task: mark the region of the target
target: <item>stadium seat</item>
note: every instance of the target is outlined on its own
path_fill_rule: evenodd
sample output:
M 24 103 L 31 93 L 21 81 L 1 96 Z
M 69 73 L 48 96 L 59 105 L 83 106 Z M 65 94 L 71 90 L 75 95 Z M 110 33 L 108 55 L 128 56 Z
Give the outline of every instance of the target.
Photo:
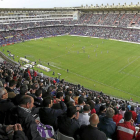
M 58 131 L 57 132 L 57 140 L 74 140 L 74 138 L 70 137 L 67 136 L 63 134 Z

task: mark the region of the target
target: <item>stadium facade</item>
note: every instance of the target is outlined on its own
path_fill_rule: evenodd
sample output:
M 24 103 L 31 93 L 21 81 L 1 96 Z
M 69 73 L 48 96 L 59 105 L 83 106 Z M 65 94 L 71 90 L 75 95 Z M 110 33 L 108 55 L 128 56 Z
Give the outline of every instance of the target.
M 132 2 L 131 5 L 126 5 L 126 3 L 123 5 L 109 5 L 103 6 L 105 5 L 97 6 L 99 5 L 93 6 L 94 5 L 88 6 L 89 5 L 79 7 L 59 8 L 34 9 L 32 8 L 28 9 L 24 8 L 20 9 L 15 8 L 11 9 L 3 8 L 0 9 L 0 45 L 5 45 L 35 38 L 59 35 L 67 33 L 69 34 L 89 36 L 95 37 L 106 38 L 136 42 L 140 42 L 140 4 L 135 5 L 134 6 Z M 39 31 L 38 35 L 30 34 L 37 28 Z M 45 30 L 45 32 L 42 31 Z

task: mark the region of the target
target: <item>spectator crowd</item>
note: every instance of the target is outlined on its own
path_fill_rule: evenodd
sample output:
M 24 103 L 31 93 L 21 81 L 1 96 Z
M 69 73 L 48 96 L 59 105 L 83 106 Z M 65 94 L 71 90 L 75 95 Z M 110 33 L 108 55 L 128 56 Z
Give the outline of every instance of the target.
M 110 98 L 110 96 L 105 95 L 101 91 L 100 93 L 86 89 L 79 84 L 75 85 L 65 82 L 64 79 L 52 78 L 46 77 L 42 77 L 35 71 L 31 71 L 28 69 L 24 70 L 17 66 L 12 65 L 8 63 L 1 63 L 0 66 L 0 123 L 1 130 L 0 133 L 0 139 L 5 140 L 46 140 L 44 139 L 51 140 L 57 139 L 57 134 L 61 133 L 66 136 L 74 138 L 76 140 L 105 140 L 109 139 L 116 140 L 140 140 L 140 133 L 139 129 L 140 119 L 140 106 L 134 106 L 130 104 L 126 101 L 120 99 Z
M 15 30 L 11 31 L 1 32 L 0 37 L 0 46 L 12 43 L 21 42 L 27 40 L 38 38 L 61 35 L 65 34 L 76 35 L 87 36 L 103 38 L 108 39 L 114 39 L 127 41 L 134 42 L 140 42 L 140 30 L 136 29 L 129 29 L 118 27 L 119 28 L 113 27 L 108 27 L 90 26 L 80 26 L 76 25 L 78 26 L 55 26 L 51 27 L 35 28 L 28 29 L 24 30 L 20 30 L 16 31 Z

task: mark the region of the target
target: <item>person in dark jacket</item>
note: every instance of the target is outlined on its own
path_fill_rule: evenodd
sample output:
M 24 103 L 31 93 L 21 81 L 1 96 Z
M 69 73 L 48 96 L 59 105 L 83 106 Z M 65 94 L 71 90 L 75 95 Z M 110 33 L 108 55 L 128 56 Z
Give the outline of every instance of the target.
M 70 106 L 68 109 L 66 114 L 62 116 L 59 116 L 58 119 L 58 125 L 59 131 L 63 134 L 67 136 L 72 137 L 76 139 L 77 139 L 77 135 L 79 135 L 79 131 L 80 125 L 78 121 L 79 113 L 78 111 L 77 113 L 77 110 L 75 106 Z
M 14 91 L 14 89 L 16 86 L 16 81 L 14 80 L 10 80 L 9 85 L 9 87 L 6 87 L 7 93 L 8 91 L 8 98 L 10 98 L 10 99 L 15 97 L 16 95 Z
M 61 107 L 60 102 L 56 102 L 58 103 L 53 104 L 52 108 L 55 109 L 61 109 Z M 60 99 L 62 102 L 63 98 L 63 93 L 62 92 L 58 92 L 56 95 L 56 98 Z
M 0 124 L 3 124 L 4 123 L 5 113 L 12 108 L 16 106 L 8 99 L 8 95 L 7 90 L 3 87 L 1 87 L 0 90 Z
M 96 99 L 95 109 L 97 114 L 99 113 L 100 105 L 101 107 L 100 100 L 98 99 Z
M 23 76 L 27 81 L 29 78 L 28 69 L 26 69 L 24 73 L 24 76 Z
M 28 140 L 23 131 L 22 132 L 22 128 L 20 124 L 16 124 L 14 125 L 4 126 L 0 125 L 0 140 L 13 140 L 11 139 L 16 140 Z
M 46 97 L 47 96 L 46 91 L 44 88 L 44 85 L 41 81 L 40 86 L 40 88 L 38 89 L 42 90 L 42 98 Z
M 106 114 L 106 106 L 105 105 L 101 105 L 99 109 L 99 113 L 98 114 L 99 118 L 105 116 Z
M 28 90 L 28 89 L 27 85 L 23 85 L 25 86 L 21 86 L 20 89 L 20 94 L 16 95 L 13 100 L 13 101 L 15 105 L 19 105 L 20 101 L 20 100 L 22 97 L 23 96 L 27 94 Z
M 106 135 L 107 137 L 112 139 L 113 138 L 116 131 L 116 124 L 113 120 L 113 115 L 114 117 L 115 111 L 110 107 L 106 109 L 106 116 L 102 117 L 100 117 L 100 123 L 98 125 L 99 130 L 103 131 Z
M 93 113 L 90 118 L 89 120 L 90 124 L 91 125 L 82 125 L 80 128 L 80 136 L 81 140 L 107 140 L 105 133 L 99 130 L 98 130 L 97 126 L 99 122 L 99 118 L 97 114 Z
M 15 111 L 18 117 L 18 121 L 17 122 L 21 124 L 25 133 L 26 137 L 27 135 L 28 140 L 45 140 L 47 139 L 43 138 L 40 136 L 38 131 L 37 130 L 37 125 L 36 121 L 37 122 L 34 117 L 33 117 L 31 113 L 31 109 L 33 108 L 34 104 L 34 100 L 31 96 L 27 95 L 23 95 L 25 96 L 21 96 L 23 97 L 21 98 L 19 106 L 14 109 L 17 111 Z
M 53 109 L 51 108 L 53 104 L 53 102 L 51 98 L 52 97 L 46 97 L 43 101 L 43 106 L 45 107 L 40 108 L 39 113 L 39 115 L 41 123 L 53 126 L 54 129 L 57 130 L 57 117 L 65 113 L 67 109 L 67 108 L 64 102 L 63 102 L 59 99 L 56 98 L 56 100 L 60 102 L 61 109 Z
M 36 98 L 34 98 L 34 105 L 37 107 L 41 107 L 43 102 L 42 94 L 42 90 L 41 89 L 37 89 L 39 90 L 36 90 L 35 94 Z

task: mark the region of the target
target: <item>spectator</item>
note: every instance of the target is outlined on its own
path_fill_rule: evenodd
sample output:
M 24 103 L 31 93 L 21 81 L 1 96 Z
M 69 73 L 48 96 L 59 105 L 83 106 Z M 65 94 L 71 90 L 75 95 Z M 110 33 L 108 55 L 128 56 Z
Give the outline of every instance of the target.
M 109 108 L 107 108 L 106 112 L 106 116 L 100 118 L 100 121 L 98 125 L 99 130 L 103 131 L 106 135 L 107 137 L 112 139 L 114 136 L 116 129 L 116 124 L 113 120 L 112 118 L 113 118 L 115 112 L 114 111 L 110 106 Z
M 134 110 L 134 106 L 131 106 L 131 108 L 130 112 L 132 112 L 132 118 L 134 121 L 135 122 L 136 122 L 137 114 Z
M 37 107 L 41 107 L 42 105 L 43 100 L 42 95 L 42 91 L 43 90 L 39 89 L 37 90 L 36 90 L 35 94 L 36 98 L 34 98 L 35 102 L 34 100 L 34 105 Z
M 136 113 L 139 114 L 140 112 L 140 105 L 138 105 L 136 109 Z
M 44 88 L 44 85 L 41 81 L 40 86 L 40 88 L 38 89 L 42 90 L 42 98 L 45 98 L 47 96 L 46 91 Z
M 91 114 L 96 113 L 95 106 L 94 102 L 91 100 L 92 101 L 89 101 L 86 103 L 90 105 Z
M 33 71 L 33 77 L 36 78 L 37 77 L 37 73 L 34 69 Z
M 139 114 L 137 116 L 137 123 L 140 124 L 140 111 Z
M 81 113 L 79 113 L 79 119 L 78 119 L 80 126 L 86 124 L 84 125 L 88 125 L 89 124 L 89 120 L 90 116 L 89 115 L 90 111 L 90 107 L 87 103 L 87 105 L 84 105 L 83 110 L 83 112 Z
M 12 125 L 4 126 L 0 125 L 0 130 L 1 128 L 0 133 L 0 139 L 3 140 L 12 140 L 10 139 L 17 140 L 28 140 L 23 131 L 22 132 L 22 128 L 20 124 L 14 124 L 16 125 Z
M 79 113 L 82 113 L 83 111 L 83 107 L 85 104 L 84 99 L 81 95 L 78 99 L 78 105 L 81 109 L 80 108 Z
M 86 101 L 87 99 L 86 104 L 88 104 L 88 102 L 92 101 L 90 96 L 89 95 L 86 99 Z
M 72 99 L 73 94 L 72 91 L 68 91 L 68 95 L 70 96 L 70 101 L 76 102 Z
M 15 105 L 19 105 L 20 101 L 20 100 L 22 97 L 22 96 L 27 94 L 28 90 L 28 89 L 27 85 L 23 85 L 25 86 L 21 86 L 20 89 L 20 94 L 16 95 L 13 100 L 13 101 Z
M 70 96 L 68 95 L 66 95 L 64 101 L 66 105 L 67 105 L 67 104 L 70 100 Z
M 67 104 L 67 108 L 69 108 L 71 106 L 75 106 L 75 103 L 73 101 L 69 101 Z M 79 111 L 79 107 L 77 107 L 78 109 Z
M 131 111 L 131 105 L 128 103 L 127 107 L 129 111 L 130 109 Z
M 136 131 L 134 125 L 133 127 L 134 122 L 132 118 L 132 112 L 127 111 L 126 113 L 125 111 L 124 118 L 124 123 L 119 123 L 117 127 L 117 140 L 131 140 L 136 137 L 135 136 Z
M 27 68 L 24 72 L 24 78 L 27 80 L 29 80 L 29 75 L 28 70 Z
M 16 81 L 15 80 L 11 80 L 9 83 L 9 87 L 6 87 L 6 89 L 8 93 L 8 98 L 14 98 L 16 95 L 14 91 L 14 89 L 16 86 Z
M 124 119 L 124 115 L 126 111 L 125 112 L 125 107 L 123 105 L 119 111 L 119 115 L 120 113 L 123 117 Z
M 43 104 L 44 107 L 40 108 L 39 112 L 39 116 L 42 123 L 45 124 L 53 126 L 54 129 L 57 130 L 57 117 L 65 113 L 67 109 L 67 108 L 64 102 L 59 99 L 56 98 L 56 100 L 60 102 L 61 109 L 54 109 L 52 108 L 53 104 L 53 102 L 51 98 L 52 97 L 46 97 L 45 99 L 44 97 Z
M 119 122 L 123 117 L 120 113 L 119 115 L 119 112 L 117 108 L 114 108 L 115 114 L 113 117 L 113 121 L 116 122 L 116 126 Z
M 105 105 L 101 105 L 99 109 L 99 115 L 98 113 L 99 118 L 106 115 L 106 106 Z
M 34 83 L 32 87 L 32 91 L 31 89 L 29 93 L 26 93 L 34 98 L 34 99 L 38 97 L 35 96 L 35 92 L 38 90 L 39 86 L 38 83 Z
M 80 126 L 77 120 L 79 116 L 79 111 L 78 113 L 75 106 L 72 106 L 68 108 L 67 113 L 68 114 L 58 117 L 58 126 L 59 130 L 61 133 L 70 137 L 72 137 L 76 139 L 77 139 L 77 135 L 79 134 L 79 130 Z
M 76 90 L 75 95 L 73 98 L 75 102 L 76 106 L 78 104 L 79 92 L 77 91 Z
M 15 112 L 17 112 L 18 116 L 18 122 L 21 123 L 21 127 L 22 126 L 26 136 L 27 136 L 29 140 L 45 140 L 45 138 L 43 138 L 40 136 L 38 131 L 37 130 L 37 124 L 34 117 L 33 117 L 31 113 L 31 109 L 33 108 L 34 100 L 31 96 L 27 95 L 23 95 L 25 96 L 21 96 L 23 97 L 21 98 L 20 103 L 18 107 L 16 107 Z
M 61 106 L 59 101 L 57 100 L 58 102 L 54 104 L 53 104 L 52 108 L 55 109 L 61 109 Z M 63 101 L 63 93 L 62 92 L 58 92 L 56 95 L 56 98 L 59 99 L 60 99 L 60 101 Z
M 135 140 L 140 140 L 140 128 L 138 132 L 137 132 Z M 140 127 L 140 126 L 139 125 L 139 127 Z
M 15 107 L 13 103 L 8 99 L 8 94 L 6 89 L 3 88 L 5 87 L 1 87 L 0 90 L 0 115 L 1 113 L 0 118 L 0 124 L 3 124 L 4 123 L 5 113 L 12 108 Z
M 105 133 L 99 130 L 98 130 L 97 126 L 99 122 L 99 118 L 98 117 L 95 113 L 93 113 L 90 118 L 89 120 L 90 124 L 91 125 L 85 126 L 87 125 L 82 125 L 80 129 L 80 136 L 81 140 L 107 140 Z
M 99 113 L 99 110 L 101 105 L 99 99 L 96 99 L 95 109 L 97 114 Z

